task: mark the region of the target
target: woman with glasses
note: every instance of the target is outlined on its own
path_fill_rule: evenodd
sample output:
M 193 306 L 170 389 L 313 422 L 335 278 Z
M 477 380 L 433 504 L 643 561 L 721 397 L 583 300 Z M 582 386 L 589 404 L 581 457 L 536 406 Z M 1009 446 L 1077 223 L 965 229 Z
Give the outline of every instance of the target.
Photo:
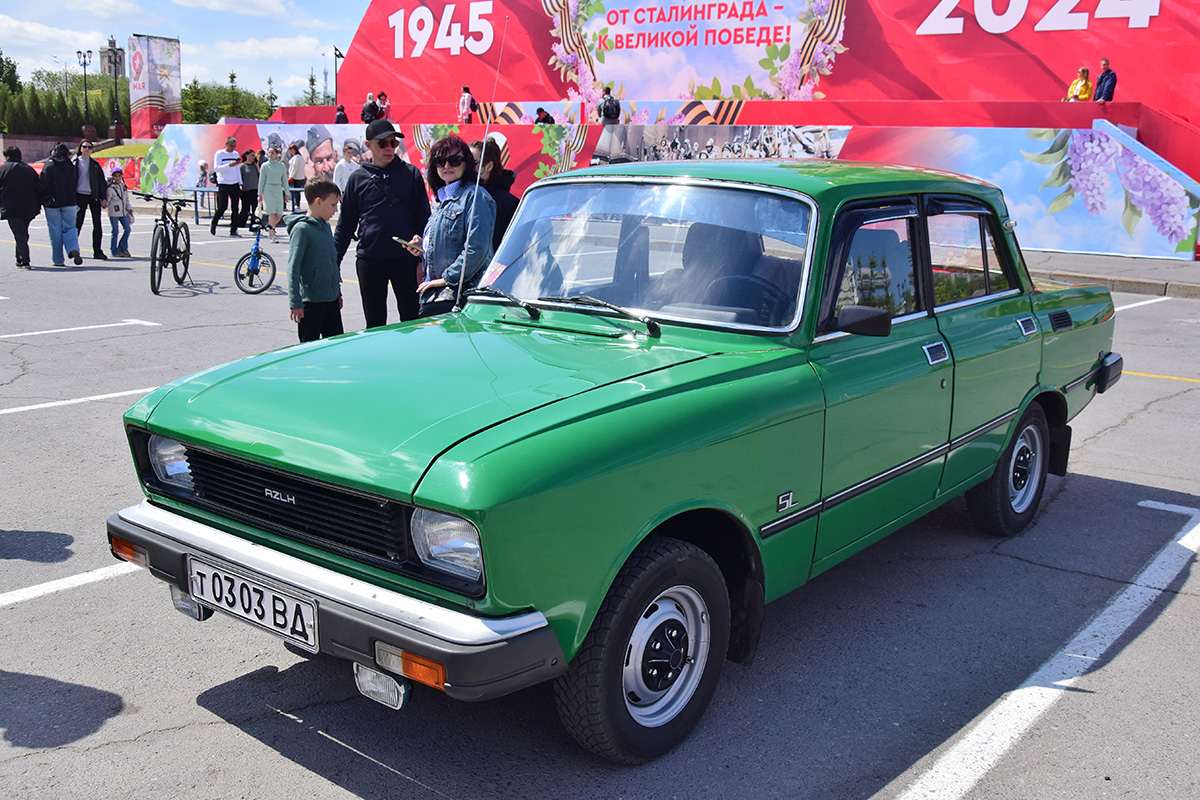
M 455 135 L 450 135 L 434 143 L 427 157 L 427 180 L 438 201 L 422 236 L 414 236 L 408 246 L 412 253 L 423 255 L 425 266 L 424 279 L 418 288 L 421 317 L 448 312 L 454 307 L 461 291 L 474 287 L 493 254 L 492 238 L 496 215 L 496 204 L 485 188 L 478 185 L 476 160 L 465 140 Z
M 90 208 L 93 228 L 93 258 L 97 260 L 108 260 L 102 248 L 104 231 L 101 221 L 101 209 L 107 208 L 107 178 L 99 164 L 92 159 L 93 145 L 90 141 L 82 141 L 77 148 L 77 158 L 75 163 L 77 180 L 76 193 L 77 212 L 76 219 L 76 232 L 81 236 L 83 222 Z

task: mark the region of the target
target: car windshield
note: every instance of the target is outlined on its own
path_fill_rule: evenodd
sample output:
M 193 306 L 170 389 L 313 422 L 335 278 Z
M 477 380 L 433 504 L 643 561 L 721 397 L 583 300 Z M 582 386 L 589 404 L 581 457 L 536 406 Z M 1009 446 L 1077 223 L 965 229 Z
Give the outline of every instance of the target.
M 587 182 L 551 184 L 530 191 L 481 283 L 526 300 L 584 295 L 618 305 L 636 314 L 685 322 L 781 329 L 791 327 L 795 320 L 812 217 L 810 205 L 793 197 L 744 189 L 697 185 Z

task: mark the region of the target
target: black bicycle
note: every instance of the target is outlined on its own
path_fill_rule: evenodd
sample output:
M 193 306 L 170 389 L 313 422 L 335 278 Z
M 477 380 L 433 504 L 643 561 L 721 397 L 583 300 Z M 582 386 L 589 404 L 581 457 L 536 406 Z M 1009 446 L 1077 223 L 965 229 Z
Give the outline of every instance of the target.
M 134 193 L 148 200 L 161 200 L 160 216 L 156 219 L 151 241 L 150 258 L 150 284 L 153 294 L 159 294 L 163 270 L 169 264 L 176 283 L 181 284 L 187 279 L 190 260 L 190 232 L 186 222 L 180 222 L 178 218 L 180 209 L 193 201 L 185 198 L 172 198 L 139 192 Z
M 276 276 L 276 265 L 272 257 L 261 246 L 261 238 L 263 227 L 262 218 L 251 214 L 248 228 L 255 236 L 251 251 L 242 256 L 235 267 L 235 281 L 239 289 L 246 293 L 253 294 L 261 293 L 271 286 Z

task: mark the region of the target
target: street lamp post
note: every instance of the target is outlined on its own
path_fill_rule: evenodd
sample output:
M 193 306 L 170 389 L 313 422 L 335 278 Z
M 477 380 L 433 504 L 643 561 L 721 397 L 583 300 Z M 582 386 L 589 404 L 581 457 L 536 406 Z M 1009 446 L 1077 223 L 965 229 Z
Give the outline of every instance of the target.
M 335 46 L 333 47 L 334 63 L 334 97 L 333 101 L 336 106 L 338 102 L 337 76 L 338 72 L 338 60 L 345 58 L 344 54 Z
M 87 51 L 77 51 L 77 58 L 79 63 L 83 70 L 84 93 L 85 105 L 85 122 L 83 128 L 83 134 L 85 138 L 95 138 L 95 130 L 90 121 L 90 108 L 87 88 L 86 71 L 88 66 L 92 61 L 92 50 Z

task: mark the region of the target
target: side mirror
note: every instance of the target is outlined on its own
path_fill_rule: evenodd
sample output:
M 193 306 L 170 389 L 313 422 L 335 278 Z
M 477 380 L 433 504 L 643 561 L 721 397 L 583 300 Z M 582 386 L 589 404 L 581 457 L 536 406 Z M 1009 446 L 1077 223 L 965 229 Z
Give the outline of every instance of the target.
M 855 305 L 842 306 L 836 318 L 835 330 L 860 335 L 884 337 L 890 335 L 892 315 L 888 310 L 874 307 Z

